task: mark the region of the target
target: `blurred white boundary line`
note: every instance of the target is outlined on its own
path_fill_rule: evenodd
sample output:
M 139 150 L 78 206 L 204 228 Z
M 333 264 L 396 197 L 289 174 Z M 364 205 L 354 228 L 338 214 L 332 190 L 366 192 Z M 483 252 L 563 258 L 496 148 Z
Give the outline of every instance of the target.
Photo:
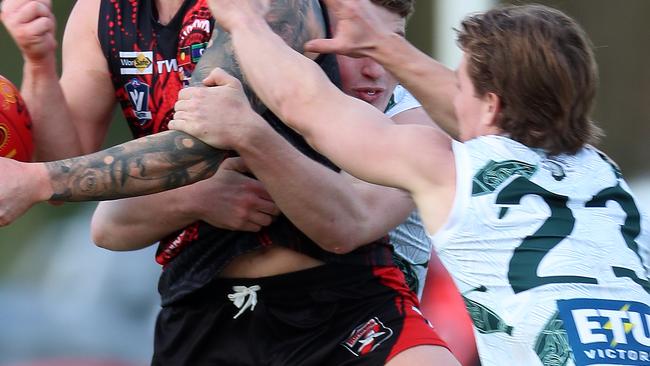
M 434 35 L 435 39 L 434 50 L 434 54 L 436 59 L 448 67 L 455 69 L 459 64 L 462 54 L 456 43 L 456 34 L 453 28 L 458 28 L 462 19 L 468 14 L 487 10 L 496 5 L 498 1 L 492 0 L 437 0 L 434 7 Z

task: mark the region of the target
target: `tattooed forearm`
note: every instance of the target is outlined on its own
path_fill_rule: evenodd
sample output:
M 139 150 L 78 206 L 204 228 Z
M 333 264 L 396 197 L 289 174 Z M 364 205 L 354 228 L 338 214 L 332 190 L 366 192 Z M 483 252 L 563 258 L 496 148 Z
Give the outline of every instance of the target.
M 90 155 L 52 162 L 45 163 L 52 183 L 53 193 L 51 200 L 64 201 L 76 201 L 107 200 L 154 193 L 183 186 L 209 177 L 214 174 L 225 157 L 227 152 L 215 149 L 181 132 L 175 131 L 168 131 L 128 142 Z
M 265 18 L 275 33 L 281 36 L 289 46 L 302 53 L 304 43 L 311 39 L 324 37 L 326 33 L 324 17 L 318 0 L 272 0 L 271 9 Z M 192 77 L 192 86 L 200 86 L 203 79 L 216 67 L 221 68 L 241 81 L 245 92 L 254 110 L 259 113 L 265 112 L 266 108 L 252 90 L 243 76 L 240 66 L 236 59 L 230 35 L 216 24 L 209 47 L 205 50 L 203 55 L 196 67 Z

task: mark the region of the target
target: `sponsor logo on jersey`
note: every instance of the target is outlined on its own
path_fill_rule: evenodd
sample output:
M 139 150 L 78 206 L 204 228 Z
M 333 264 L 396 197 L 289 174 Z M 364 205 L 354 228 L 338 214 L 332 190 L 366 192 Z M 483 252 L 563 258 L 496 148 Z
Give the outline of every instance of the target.
M 157 66 L 157 72 L 160 74 L 173 72 L 177 72 L 179 68 L 178 63 L 176 59 L 170 59 L 168 60 L 160 60 L 156 62 Z
M 577 366 L 586 365 L 650 365 L 650 307 L 644 303 L 623 301 L 588 299 L 558 300 L 558 307 L 565 326 Z
M 364 355 L 371 352 L 379 346 L 393 335 L 393 331 L 387 327 L 376 317 L 375 317 L 354 329 L 345 341 L 341 344 L 352 353 L 356 356 Z
M 120 51 L 119 54 L 121 67 L 120 72 L 121 75 L 144 75 L 153 73 L 153 52 L 151 51 L 140 52 L 124 51 Z
M 144 124 L 144 121 L 152 119 L 152 114 L 149 110 L 149 96 L 150 86 L 134 78 L 129 81 L 125 86 L 125 89 L 128 95 L 134 110 L 134 116 Z

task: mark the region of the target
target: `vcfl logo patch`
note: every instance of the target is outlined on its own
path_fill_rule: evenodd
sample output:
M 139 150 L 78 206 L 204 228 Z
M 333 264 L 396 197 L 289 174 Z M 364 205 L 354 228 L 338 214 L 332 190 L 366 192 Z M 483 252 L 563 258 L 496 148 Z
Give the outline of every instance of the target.
M 382 323 L 379 319 L 375 317 L 354 329 L 346 340 L 341 344 L 357 357 L 371 352 L 393 335 L 393 331 Z
M 148 120 L 152 119 L 152 115 L 149 109 L 149 85 L 145 84 L 134 78 L 125 85 L 125 89 L 128 95 L 134 110 L 135 117 L 142 121 Z

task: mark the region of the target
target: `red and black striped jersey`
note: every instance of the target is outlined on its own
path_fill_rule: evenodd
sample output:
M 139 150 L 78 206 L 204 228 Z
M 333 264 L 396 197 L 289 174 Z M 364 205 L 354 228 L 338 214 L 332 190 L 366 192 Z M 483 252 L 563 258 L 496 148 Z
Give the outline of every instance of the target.
M 214 22 L 211 16 L 206 0 L 186 0 L 172 20 L 166 25 L 158 24 L 154 0 L 102 0 L 98 28 L 99 41 L 108 63 L 116 95 L 134 137 L 140 137 L 166 130 L 174 112 L 173 108 L 179 91 L 188 83 L 195 66 L 208 44 Z M 362 265 L 392 265 L 391 250 L 387 240 L 378 241 L 345 255 L 337 255 L 323 250 L 299 230 L 282 214 L 274 223 L 257 233 L 232 231 L 215 228 L 203 222 L 197 222 L 160 241 L 156 260 L 165 267 L 158 284 L 164 305 L 176 301 L 211 282 L 232 259 L 244 253 L 269 245 L 282 245 L 327 262 L 354 263 Z M 268 111 L 263 116 L 276 130 L 305 155 L 333 169 L 338 170 L 332 163 L 309 147 L 301 137 Z M 317 61 L 333 82 L 339 84 L 338 67 L 334 55 L 321 55 Z

